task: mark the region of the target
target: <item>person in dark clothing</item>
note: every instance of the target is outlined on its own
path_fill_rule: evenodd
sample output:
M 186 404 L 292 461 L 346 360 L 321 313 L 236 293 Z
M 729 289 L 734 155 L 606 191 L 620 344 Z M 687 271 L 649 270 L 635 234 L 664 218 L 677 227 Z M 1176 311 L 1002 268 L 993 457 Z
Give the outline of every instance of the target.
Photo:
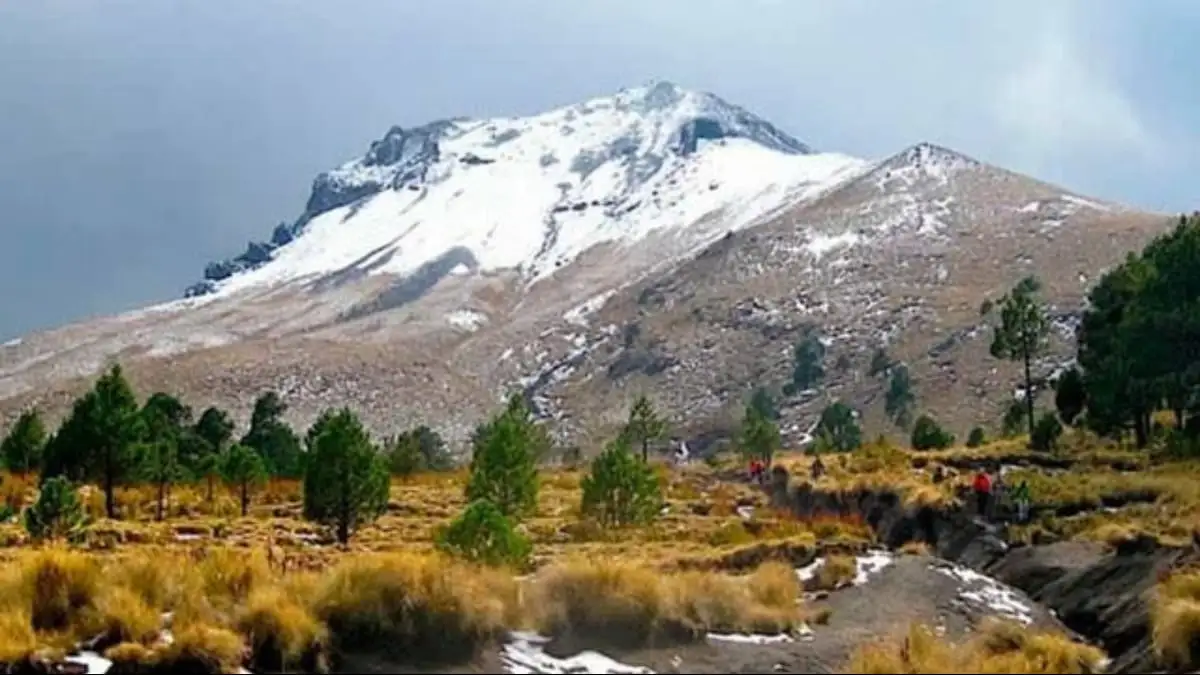
M 816 481 L 822 477 L 826 472 L 826 467 L 818 455 L 814 460 L 810 468 L 810 473 L 812 481 Z
M 985 470 L 980 470 L 976 475 L 973 481 L 973 487 L 978 509 L 978 514 L 982 517 L 986 518 L 988 514 L 988 510 L 990 505 L 992 482 L 990 477 Z
M 946 474 L 944 466 L 940 464 L 935 466 L 932 476 L 932 482 L 935 484 L 939 484 L 943 482 L 946 478 Z

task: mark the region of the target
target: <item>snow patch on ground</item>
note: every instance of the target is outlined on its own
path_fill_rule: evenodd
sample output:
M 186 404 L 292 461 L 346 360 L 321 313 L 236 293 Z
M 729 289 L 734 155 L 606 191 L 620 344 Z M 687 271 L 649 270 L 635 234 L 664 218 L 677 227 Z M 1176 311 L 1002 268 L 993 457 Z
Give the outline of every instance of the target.
M 894 561 L 894 553 L 881 549 L 868 552 L 864 555 L 856 556 L 856 575 L 852 583 L 856 585 L 866 584 L 870 577 L 880 572 Z M 815 577 L 818 572 L 824 565 L 826 560 L 823 556 L 818 558 L 808 565 L 796 570 L 797 576 L 802 583 L 809 581 Z
M 1066 202 L 1074 206 L 1094 209 L 1107 212 L 1112 210 L 1110 206 L 1091 200 L 1068 194 L 1063 194 L 1061 197 L 1062 201 Z
M 990 577 L 963 566 L 946 563 L 930 565 L 932 569 L 959 582 L 958 597 L 960 601 L 979 610 L 987 611 L 1028 625 L 1033 623 L 1033 608 L 1031 602 L 1020 592 Z
M 834 250 L 853 246 L 859 243 L 862 238 L 857 234 L 852 232 L 848 232 L 837 235 L 811 235 L 809 240 L 805 247 L 808 252 L 813 256 L 818 259 L 822 257 L 826 254 Z
M 596 651 L 587 650 L 566 658 L 556 658 L 545 653 L 544 648 L 549 639 L 536 633 L 524 632 L 513 632 L 504 646 L 501 659 L 506 672 L 514 674 L 617 674 L 652 674 L 656 672 L 648 668 L 623 663 Z M 806 624 L 796 630 L 796 638 L 788 634 L 777 635 L 708 633 L 705 639 L 710 642 L 755 645 L 779 644 L 812 639 L 813 632 Z
M 790 643 L 796 641 L 791 635 L 785 634 L 766 635 L 764 634 L 732 634 L 710 633 L 706 635 L 706 639 L 710 641 L 746 644 L 767 644 Z
M 469 331 L 475 331 L 488 322 L 488 316 L 480 312 L 473 310 L 458 310 L 446 315 L 447 322 L 456 327 Z
M 167 335 L 157 340 L 148 352 L 148 355 L 157 357 L 170 356 L 200 349 L 213 348 L 230 343 L 231 339 L 225 336 L 199 333 L 185 335 Z
M 599 294 L 591 298 L 570 310 L 564 314 L 563 319 L 569 323 L 583 327 L 587 326 L 587 317 L 592 314 L 600 310 L 604 305 L 614 294 L 616 290 L 611 290 Z
M 647 668 L 624 664 L 595 651 L 584 651 L 570 657 L 559 659 L 546 654 L 543 648 L 548 639 L 536 634 L 524 632 L 515 632 L 510 635 L 510 642 L 504 646 L 501 659 L 507 673 L 516 674 L 562 674 L 573 673 L 624 674 L 653 674 L 654 671 Z
M 86 672 L 90 674 L 100 674 L 107 673 L 112 666 L 112 662 L 93 652 L 83 652 L 75 656 L 70 656 L 65 658 L 66 663 L 81 665 L 87 668 Z

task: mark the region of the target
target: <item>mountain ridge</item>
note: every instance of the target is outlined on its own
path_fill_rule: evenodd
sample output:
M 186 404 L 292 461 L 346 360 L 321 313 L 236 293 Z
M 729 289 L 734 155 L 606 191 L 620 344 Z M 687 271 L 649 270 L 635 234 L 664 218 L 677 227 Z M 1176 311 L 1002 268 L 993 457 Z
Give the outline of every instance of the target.
M 876 162 L 817 151 L 731 103 L 667 83 L 653 83 L 527 117 L 437 121 L 423 127 L 391 128 L 362 155 L 318 176 L 302 215 L 240 268 L 179 300 L 32 334 L 0 349 L 0 419 L 35 403 L 58 415 L 99 368 L 119 358 L 142 390 L 178 391 L 205 405 L 218 404 L 246 416 L 254 392 L 273 388 L 292 401 L 291 422 L 305 425 L 327 406 L 352 404 L 380 434 L 426 422 L 457 443 L 513 388 L 524 390 L 567 443 L 589 443 L 621 420 L 633 395 L 648 392 L 682 433 L 698 439 L 726 435 L 746 390 L 760 384 L 777 388 L 787 378 L 791 348 L 804 325 L 819 324 L 829 343 L 829 383 L 818 397 L 784 400 L 786 431 L 799 439 L 826 401 L 841 397 L 863 410 L 870 430 L 895 432 L 876 412 L 880 383 L 857 373 L 874 348 L 886 347 L 911 366 L 924 407 L 955 425 L 987 423 L 1011 385 L 1011 373 L 979 351 L 979 303 L 1030 272 L 1044 277 L 1049 302 L 1067 327 L 1092 277 L 1168 226 L 1166 216 L 1087 198 L 932 143 L 920 141 Z M 1051 371 L 1065 359 L 1071 336 L 1066 332 L 1040 370 Z

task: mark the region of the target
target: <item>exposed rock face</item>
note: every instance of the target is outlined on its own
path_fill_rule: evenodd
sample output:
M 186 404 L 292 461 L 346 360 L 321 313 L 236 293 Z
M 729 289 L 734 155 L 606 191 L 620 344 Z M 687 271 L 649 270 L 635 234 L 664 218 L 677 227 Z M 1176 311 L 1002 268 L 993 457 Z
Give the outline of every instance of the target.
M 876 529 L 881 540 L 896 548 L 911 540 L 929 543 L 939 557 L 966 566 L 1021 591 L 1052 612 L 1068 628 L 1101 647 L 1113 658 L 1109 673 L 1155 672 L 1156 665 L 1150 640 L 1150 591 L 1166 572 L 1200 561 L 1200 554 L 1193 548 L 1170 548 L 1147 537 L 1137 538 L 1110 550 L 1097 543 L 1061 542 L 1042 545 L 1009 546 L 1001 529 L 959 512 L 904 505 L 897 495 L 889 491 L 823 492 L 804 484 L 784 490 L 781 476 L 772 489 L 772 501 L 777 505 L 789 504 L 801 518 L 824 513 L 861 516 Z

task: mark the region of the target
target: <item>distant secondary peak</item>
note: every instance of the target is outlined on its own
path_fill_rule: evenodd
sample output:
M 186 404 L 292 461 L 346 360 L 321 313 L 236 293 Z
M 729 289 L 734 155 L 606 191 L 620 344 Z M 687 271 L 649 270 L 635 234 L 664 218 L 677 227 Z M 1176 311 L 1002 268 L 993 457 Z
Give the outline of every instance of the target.
M 929 142 L 920 142 L 900 152 L 887 162 L 918 168 L 935 165 L 942 166 L 952 165 L 964 167 L 981 165 L 979 161 L 949 148 Z

